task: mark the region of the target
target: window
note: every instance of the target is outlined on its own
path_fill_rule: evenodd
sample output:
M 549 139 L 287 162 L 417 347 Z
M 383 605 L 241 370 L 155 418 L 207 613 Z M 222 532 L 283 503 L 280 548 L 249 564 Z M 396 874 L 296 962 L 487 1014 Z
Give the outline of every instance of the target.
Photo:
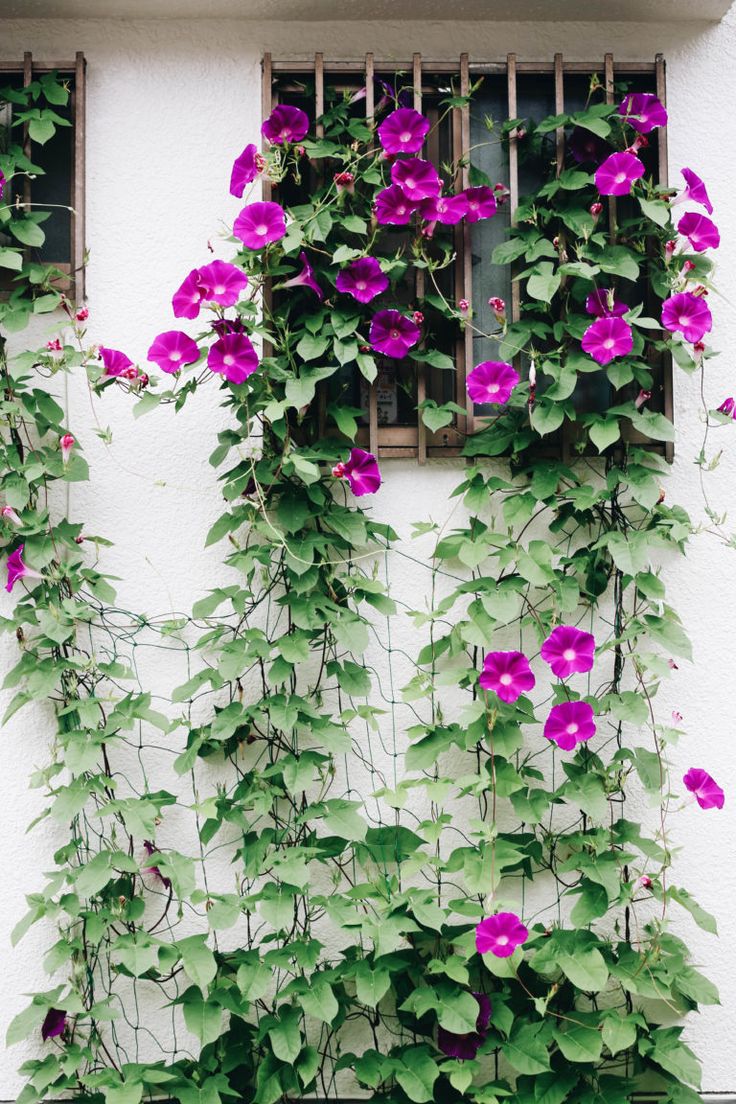
M 520 287 L 508 266 L 491 263 L 492 250 L 504 240 L 522 195 L 564 169 L 567 157 L 565 132 L 562 126 L 550 135 L 551 150 L 536 158 L 523 149 L 523 123 L 503 143 L 489 144 L 486 120 L 492 118 L 497 132 L 507 120 L 540 119 L 584 108 L 592 77 L 597 74 L 602 95 L 610 102 L 625 91 L 651 91 L 665 102 L 665 64 L 660 54 L 651 62 L 615 64 L 609 53 L 599 62 L 566 62 L 559 53 L 549 62 L 523 62 L 510 54 L 504 61 L 479 63 L 462 54 L 457 62 L 430 62 L 415 54 L 408 64 L 377 61 L 370 53 L 359 61 L 326 62 L 321 54 L 305 62 L 281 62 L 266 54 L 263 61 L 263 117 L 279 102 L 293 103 L 318 120 L 338 98 L 355 97 L 355 111 L 372 120 L 382 85 L 408 90 L 411 105 L 428 116 L 433 124 L 424 155 L 440 170 L 449 163 L 462 166 L 454 181 L 457 191 L 485 179 L 506 185 L 510 198 L 494 218 L 454 227 L 454 262 L 441 272 L 443 294 L 456 303 L 467 299 L 482 329 L 492 313 L 487 301 L 495 295 L 505 300 L 510 321 L 519 320 L 521 305 Z M 467 436 L 482 428 L 484 411 L 470 404 L 465 388 L 466 372 L 483 359 L 498 359 L 498 342 L 466 326 L 460 335 L 439 332 L 438 350 L 452 357 L 454 373 L 426 363 L 380 362 L 377 380 L 370 387 L 348 366 L 347 401 L 364 410 L 358 441 L 378 456 L 428 458 L 458 455 Z M 592 411 L 610 404 L 611 387 L 603 371 L 580 376 L 573 400 L 579 412 Z M 649 407 L 672 418 L 671 362 L 665 354 L 650 367 L 655 381 Z M 452 400 L 465 410 L 449 425 L 432 432 L 418 417 L 417 408 L 426 398 L 442 404 Z M 666 131 L 662 128 L 642 157 L 660 185 L 666 185 Z M 545 439 L 544 450 L 566 459 L 575 447 L 575 425 L 566 421 L 557 434 Z M 650 442 L 631 429 L 627 439 L 671 456 L 671 445 Z M 424 297 L 424 272 L 415 269 L 413 288 L 408 289 L 407 302 Z M 470 107 L 440 108 L 450 95 L 466 96 L 474 88 Z M 275 196 L 288 206 L 299 199 L 275 188 Z M 613 226 L 617 217 L 616 201 L 610 201 L 608 215 Z
M 49 210 L 50 216 L 43 224 L 45 239 L 42 245 L 25 247 L 30 259 L 58 267 L 66 275 L 57 283 L 61 290 L 69 291 L 77 301 L 84 297 L 84 207 L 85 57 L 79 52 L 73 62 L 36 62 L 30 53 L 25 53 L 22 64 L 0 64 L 0 86 L 14 90 L 33 85 L 49 74 L 56 73 L 70 91 L 67 104 L 49 103 L 48 107 L 70 125 L 58 125 L 52 137 L 44 143 L 34 140 L 27 123 L 21 128 L 13 126 L 13 113 L 23 109 L 16 104 L 0 101 L 0 155 L 7 144 L 22 144 L 24 154 L 41 172 L 14 180 L 9 201 L 35 212 Z M 38 102 L 43 104 L 43 92 L 41 83 L 41 98 Z

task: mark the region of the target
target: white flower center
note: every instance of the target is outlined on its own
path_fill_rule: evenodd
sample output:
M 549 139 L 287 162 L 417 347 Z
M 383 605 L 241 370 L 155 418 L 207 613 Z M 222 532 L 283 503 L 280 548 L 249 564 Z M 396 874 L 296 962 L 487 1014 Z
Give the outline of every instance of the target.
M 499 383 L 488 383 L 488 390 L 490 393 L 494 393 L 498 392 L 499 388 Z
M 615 343 L 612 338 L 607 338 L 603 343 L 604 348 L 609 350 L 613 348 Z
M 499 680 L 501 684 L 507 686 L 512 683 L 512 677 L 509 673 L 505 673 L 501 675 Z
M 627 178 L 625 172 L 621 172 L 616 175 L 615 180 L 616 183 L 621 183 L 625 182 Z
M 356 282 L 356 289 L 361 290 L 365 290 L 367 286 L 367 282 L 362 280 L 360 280 Z
M 574 660 L 576 657 L 576 653 L 574 649 L 568 647 L 563 653 L 563 657 L 567 662 Z
M 403 144 L 411 140 L 412 135 L 410 131 L 405 131 L 400 134 L 400 139 Z
M 213 289 L 215 294 L 223 294 L 225 291 L 225 286 L 223 285 L 218 285 Z
M 578 726 L 576 723 L 572 723 L 567 726 L 566 731 L 569 735 L 575 735 L 578 730 Z
M 399 331 L 395 329 L 394 329 L 390 331 L 390 337 L 393 339 L 398 339 L 400 336 Z
M 179 361 L 183 354 L 179 351 L 173 351 L 169 354 L 171 361 Z
M 260 236 L 265 236 L 268 228 L 265 224 L 260 224 L 255 229 L 256 234 Z
M 497 944 L 504 946 L 508 945 L 509 941 L 509 937 L 506 935 L 502 935 L 497 938 Z
M 689 317 L 687 316 L 680 316 L 678 319 L 679 325 L 683 327 L 687 325 L 689 321 Z
M 235 363 L 235 359 L 233 355 L 228 354 L 224 356 L 223 361 L 226 366 L 231 366 Z

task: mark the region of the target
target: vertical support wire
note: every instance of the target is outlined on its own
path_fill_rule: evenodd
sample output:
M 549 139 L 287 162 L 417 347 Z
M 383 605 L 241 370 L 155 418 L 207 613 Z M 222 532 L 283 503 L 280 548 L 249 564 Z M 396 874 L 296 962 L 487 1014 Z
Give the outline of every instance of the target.
M 459 424 L 459 429 L 466 434 L 474 433 L 474 406 L 466 390 L 466 378 L 473 365 L 473 329 L 466 325 L 458 345 L 456 361 L 456 403 L 466 408 L 465 425 Z M 467 299 L 472 311 L 473 299 L 472 274 L 472 237 L 470 225 L 463 219 L 456 227 L 456 278 L 459 294 L 455 297 Z M 457 182 L 459 191 L 469 187 L 470 177 L 469 173 L 471 150 L 470 104 L 466 102 L 459 112 L 459 127 L 457 108 L 453 116 L 453 157 L 462 162 L 460 178 Z M 460 57 L 460 95 L 467 97 L 470 91 L 469 56 L 464 52 Z
M 24 52 L 23 67 L 23 85 L 25 89 L 32 83 L 33 77 L 33 66 L 32 53 L 28 51 Z M 23 202 L 26 212 L 30 211 L 31 199 L 31 182 L 30 177 L 27 173 L 23 179 Z M 23 140 L 22 144 L 24 156 L 31 161 L 31 142 L 28 123 L 23 123 Z
M 668 353 L 664 353 L 662 359 L 662 378 L 664 415 L 674 423 L 674 404 L 672 356 Z M 668 151 L 667 126 L 657 129 L 658 180 L 659 186 L 668 187 Z M 655 57 L 656 94 L 661 103 L 666 106 L 666 66 L 664 56 L 659 52 Z M 665 442 L 664 453 L 667 462 L 672 463 L 674 459 L 674 442 Z
M 262 118 L 266 119 L 270 116 L 273 106 L 273 87 L 272 58 L 270 53 L 266 52 L 263 56 L 262 67 Z M 271 281 L 266 279 L 262 292 L 262 299 L 264 311 L 270 314 L 272 306 L 272 294 Z M 261 177 L 261 193 L 263 201 L 270 201 L 272 197 L 272 185 L 265 175 Z M 264 339 L 262 347 L 263 356 L 271 356 L 272 348 L 271 343 Z M 266 153 L 266 138 L 262 142 L 262 151 Z
M 85 159 L 86 135 L 86 63 L 83 53 L 77 52 L 75 60 L 75 71 L 74 90 L 72 96 L 72 115 L 74 148 L 72 162 L 72 169 L 71 264 L 71 272 L 75 301 L 80 304 L 85 298 L 85 183 L 86 170 Z
M 604 75 L 605 99 L 607 104 L 612 104 L 614 101 L 614 62 L 612 53 L 606 53 L 604 57 Z M 608 212 L 609 230 L 612 241 L 615 241 L 617 230 L 617 210 L 615 197 L 611 196 L 608 200 Z
M 369 450 L 374 456 L 379 457 L 377 383 L 375 379 L 369 386 Z M 365 57 L 366 119 L 367 125 L 371 128 L 374 122 L 375 104 L 374 57 L 372 53 L 367 53 Z
M 421 112 L 422 108 L 422 63 L 421 54 L 414 52 L 412 65 L 413 89 L 413 102 L 414 110 Z M 427 431 L 422 416 L 421 410 L 417 409 L 417 460 L 420 465 L 425 464 L 427 459 Z M 417 362 L 417 408 L 422 404 L 427 396 L 427 372 L 425 364 Z M 423 300 L 425 292 L 425 272 L 421 269 L 415 268 L 415 295 L 418 302 Z
M 554 58 L 554 81 L 555 113 L 559 115 L 563 114 L 565 109 L 564 90 L 564 63 L 562 53 L 555 53 Z M 556 130 L 556 177 L 560 176 L 564 167 L 565 147 L 565 133 L 564 126 L 558 126 Z M 566 417 L 562 426 L 561 441 L 562 459 L 563 463 L 568 463 L 570 458 L 571 444 L 571 424 Z

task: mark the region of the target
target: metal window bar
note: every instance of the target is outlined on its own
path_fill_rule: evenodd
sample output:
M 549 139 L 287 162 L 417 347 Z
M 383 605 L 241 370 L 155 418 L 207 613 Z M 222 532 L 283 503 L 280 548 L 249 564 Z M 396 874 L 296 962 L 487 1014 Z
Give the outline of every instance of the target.
M 428 60 L 416 52 L 410 60 L 378 60 L 371 52 L 361 59 L 324 59 L 322 52 L 304 60 L 273 60 L 270 54 L 263 55 L 263 110 L 266 117 L 278 101 L 273 84 L 282 76 L 314 75 L 316 117 L 324 111 L 325 75 L 343 75 L 347 78 L 364 78 L 366 90 L 366 119 L 371 123 L 375 112 L 374 77 L 377 72 L 411 72 L 415 108 L 420 110 L 427 79 L 445 74 L 456 77 L 461 95 L 467 95 L 472 81 L 484 76 L 505 77 L 507 118 L 518 118 L 519 105 L 518 82 L 520 77 L 549 75 L 553 78 L 555 113 L 565 112 L 565 77 L 588 76 L 603 70 L 605 95 L 612 102 L 616 78 L 635 77 L 653 78 L 652 85 L 661 101 L 665 103 L 665 63 L 661 54 L 651 62 L 615 62 L 610 52 L 600 62 L 568 61 L 558 52 L 551 61 L 521 61 L 512 53 L 502 60 L 471 61 L 466 53 L 457 60 Z M 457 340 L 455 349 L 456 371 L 455 401 L 467 411 L 454 425 L 436 433 L 428 431 L 418 414 L 416 427 L 378 425 L 377 385 L 369 387 L 367 430 L 363 439 L 375 455 L 415 456 L 421 464 L 428 458 L 456 455 L 461 451 L 462 439 L 482 426 L 465 391 L 465 378 L 473 363 L 473 332 L 467 326 Z M 454 267 L 455 298 L 473 302 L 472 228 L 463 222 L 455 228 L 456 257 Z M 471 151 L 470 107 L 466 106 L 452 111 L 451 146 L 455 163 L 461 166 L 455 183 L 458 191 L 468 186 Z M 518 139 L 515 129 L 508 137 L 508 184 L 512 226 L 519 202 L 519 162 Z M 664 358 L 660 368 L 664 414 L 672 420 L 673 413 L 671 358 Z M 657 146 L 659 184 L 667 184 L 667 132 L 659 128 Z M 417 403 L 421 403 L 427 396 L 432 378 L 425 365 L 417 366 Z M 512 322 L 520 319 L 520 282 L 512 280 L 509 315 Z M 558 175 L 564 167 L 565 149 L 564 127 L 556 130 L 555 158 Z M 574 438 L 574 428 L 567 424 L 555 451 L 568 458 Z M 649 442 L 635 433 L 629 439 L 664 453 L 667 459 L 672 460 L 672 445 Z M 415 293 L 419 299 L 423 293 L 424 273 L 418 270 L 415 276 Z M 609 200 L 609 224 L 615 233 L 616 221 L 615 199 Z M 263 199 L 271 198 L 272 185 L 263 182 Z M 264 301 L 270 304 L 270 290 L 264 289 Z

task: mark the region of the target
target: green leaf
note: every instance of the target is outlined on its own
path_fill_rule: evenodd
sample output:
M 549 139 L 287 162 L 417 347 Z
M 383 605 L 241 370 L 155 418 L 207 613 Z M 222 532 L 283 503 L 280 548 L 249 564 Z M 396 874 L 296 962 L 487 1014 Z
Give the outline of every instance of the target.
M 415 1104 L 426 1104 L 433 1099 L 433 1087 L 439 1075 L 439 1068 L 427 1049 L 423 1047 L 414 1047 L 405 1051 L 400 1062 L 397 1062 L 396 1079 L 401 1087 L 409 1098 Z
M 390 987 L 390 974 L 388 970 L 379 966 L 372 969 L 367 962 L 361 961 L 358 965 L 355 976 L 357 996 L 362 1003 L 375 1008 L 381 999 L 388 991 Z
M 542 436 L 549 434 L 557 430 L 563 423 L 565 414 L 564 407 L 560 404 L 547 401 L 543 396 L 533 407 L 530 414 L 530 419 L 533 429 Z
M 520 1026 L 515 1027 L 509 1040 L 502 1048 L 502 1052 L 514 1069 L 523 1074 L 534 1075 L 546 1072 L 551 1068 L 547 1046 L 540 1034 L 543 1025 L 538 1024 L 521 1022 Z
M 317 975 L 312 978 L 312 986 L 307 992 L 299 994 L 298 999 L 305 1013 L 326 1024 L 332 1024 L 339 1011 L 339 1006 L 330 984 L 326 979 Z
M 478 1002 L 472 994 L 467 992 L 458 992 L 443 995 L 437 1014 L 441 1026 L 454 1034 L 467 1034 L 475 1031 L 475 1027 L 478 1017 Z
M 618 419 L 614 417 L 612 418 L 606 418 L 595 422 L 588 427 L 588 434 L 591 440 L 598 450 L 601 453 L 620 438 L 620 427 Z
M 203 1045 L 214 1042 L 219 1036 L 221 1032 L 223 1008 L 212 1001 L 204 1000 L 197 988 L 191 987 L 184 995 L 182 1002 L 182 1009 L 185 1023 L 189 1031 L 196 1035 Z
M 28 130 L 30 138 L 34 141 L 43 145 L 55 134 L 56 128 L 53 122 L 47 118 L 31 118 L 28 123 Z
M 184 969 L 189 978 L 205 993 L 218 972 L 214 955 L 206 943 L 206 935 L 195 935 L 177 941 L 176 946 L 181 956 Z
M 367 824 L 358 814 L 357 810 L 363 808 L 363 802 L 344 799 L 329 799 L 323 803 L 326 810 L 323 820 L 325 827 L 331 832 L 349 841 L 362 841 L 365 837 L 367 829 Z
M 567 1023 L 565 1030 L 555 1029 L 554 1037 L 564 1057 L 571 1062 L 590 1063 L 597 1062 L 601 1056 L 603 1040 L 600 1032 L 594 1028 L 583 1023 Z M 582 1014 L 573 1012 L 569 1015 L 571 1020 L 577 1019 Z
M 642 212 L 646 217 L 661 227 L 665 227 L 669 224 L 671 216 L 669 206 L 664 202 L 660 200 L 649 200 L 639 197 L 639 201 Z
M 293 1064 L 296 1060 L 301 1050 L 302 1040 L 300 1029 L 300 1012 L 294 1007 L 285 1007 L 280 1012 L 278 1022 L 268 1030 L 268 1034 L 274 1055 L 283 1062 Z
M 611 1012 L 603 1021 L 602 1034 L 603 1043 L 614 1056 L 621 1051 L 629 1049 L 636 1041 L 637 1034 L 636 1025 L 630 1018 L 621 1015 L 619 1011 Z
M 604 989 L 609 975 L 607 966 L 599 950 L 593 947 L 578 946 L 570 953 L 560 952 L 557 957 L 558 965 L 568 979 L 577 987 L 586 992 L 598 992 Z
M 533 298 L 545 302 L 550 302 L 560 286 L 561 278 L 559 272 L 554 272 L 554 265 L 550 262 L 543 262 L 537 266 L 536 272 L 529 276 L 526 287 L 528 295 Z
M 6 247 L 0 247 L 0 267 L 9 269 L 20 273 L 23 266 L 24 260 L 22 253 Z

